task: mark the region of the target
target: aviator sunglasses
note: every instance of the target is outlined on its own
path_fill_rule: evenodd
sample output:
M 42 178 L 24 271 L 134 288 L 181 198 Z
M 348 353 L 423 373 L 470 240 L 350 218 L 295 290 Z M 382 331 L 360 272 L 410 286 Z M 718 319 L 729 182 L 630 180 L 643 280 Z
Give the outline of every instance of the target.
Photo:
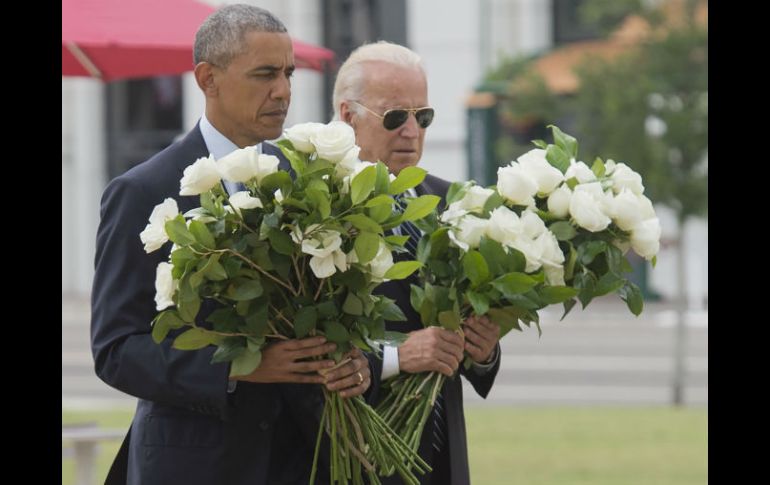
M 383 116 L 357 101 L 351 100 L 355 103 L 382 120 L 384 128 L 389 131 L 394 130 L 402 126 L 407 120 L 410 113 L 413 113 L 418 124 L 421 128 L 425 129 L 432 123 L 434 116 L 434 109 L 430 107 L 410 108 L 406 109 L 402 108 L 386 110 Z

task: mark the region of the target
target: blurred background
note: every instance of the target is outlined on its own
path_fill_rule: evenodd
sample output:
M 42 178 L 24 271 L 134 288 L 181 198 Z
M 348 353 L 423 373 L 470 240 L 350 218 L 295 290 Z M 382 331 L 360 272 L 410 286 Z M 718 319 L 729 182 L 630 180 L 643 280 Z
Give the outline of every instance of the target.
M 504 338 L 502 367 L 490 396 L 483 401 L 467 386 L 465 390 L 472 482 L 482 484 L 701 484 L 707 482 L 708 335 L 708 2 L 689 0 L 266 0 L 244 1 L 270 10 L 284 22 L 294 40 L 304 44 L 302 63 L 293 80 L 291 106 L 286 124 L 331 120 L 331 90 L 338 65 L 360 44 L 383 39 L 409 46 L 423 57 L 436 118 L 426 135 L 422 167 L 445 179 L 494 183 L 497 169 L 533 147 L 531 139 L 550 140 L 550 123 L 579 139 L 579 158 L 590 165 L 597 156 L 624 162 L 640 173 L 661 220 L 663 234 L 656 267 L 635 259 L 631 276 L 645 295 L 645 311 L 635 319 L 616 295 L 595 300 L 582 312 L 574 310 L 561 322 L 559 309 L 546 309 L 541 316 L 543 335 L 527 327 Z M 62 361 L 63 483 L 100 483 L 130 421 L 135 400 L 105 385 L 94 374 L 89 345 L 89 301 L 100 194 L 109 180 L 159 151 L 193 127 L 203 111 L 203 98 L 186 67 L 112 77 L 95 65 L 74 76 L 62 71 Z M 63 0 L 63 56 L 88 52 L 64 41 L 65 20 L 76 13 L 78 0 Z M 190 12 L 233 2 L 174 0 Z M 125 8 L 139 8 L 146 0 L 124 0 Z M 78 436 L 69 431 L 92 429 Z

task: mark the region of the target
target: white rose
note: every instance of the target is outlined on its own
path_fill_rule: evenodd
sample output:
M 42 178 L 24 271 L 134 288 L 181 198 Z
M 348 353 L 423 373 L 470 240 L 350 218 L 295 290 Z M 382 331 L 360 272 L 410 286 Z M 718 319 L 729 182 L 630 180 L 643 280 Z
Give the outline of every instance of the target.
M 645 195 L 637 195 L 627 188 L 623 188 L 621 192 L 613 198 L 612 219 L 622 229 L 629 232 L 638 222 L 655 217 L 655 213 L 651 202 Z
M 253 147 L 248 147 L 236 150 L 217 161 L 218 168 L 222 178 L 234 182 L 245 183 L 255 178 L 258 183 L 266 176 L 275 172 L 278 170 L 279 160 L 276 156 L 270 155 L 258 154 Z
M 376 282 L 387 281 L 384 277 L 385 273 L 394 265 L 392 254 L 389 248 L 385 244 L 381 242 L 378 252 L 369 264 L 372 277 L 372 281 Z M 351 251 L 353 254 L 355 251 Z
M 166 262 L 162 262 L 157 265 L 155 284 L 156 292 L 155 299 L 157 311 L 161 311 L 166 308 L 174 305 L 173 296 L 178 286 L 178 281 L 173 279 L 172 273 L 173 265 Z
M 616 167 L 616 163 L 613 159 L 608 159 L 605 163 L 604 161 L 605 169 L 605 176 L 607 176 L 611 175 Z
M 578 190 L 581 186 L 580 184 L 573 193 L 570 202 L 569 213 L 578 225 L 592 232 L 597 232 L 605 229 L 611 222 L 610 218 L 601 210 L 600 203 L 588 190 Z M 594 184 L 585 184 L 589 186 Z
M 534 212 L 530 210 L 525 210 L 520 216 L 524 236 L 533 239 L 537 238 L 546 231 L 546 227 L 542 219 Z
M 150 216 L 149 221 L 150 222 L 140 234 L 140 238 L 144 246 L 144 250 L 148 253 L 152 252 L 160 248 L 164 243 L 168 241 L 168 236 L 165 231 L 165 223 L 178 215 L 179 211 L 176 201 L 171 198 L 166 198 L 163 202 L 155 206 Z
M 484 205 L 488 199 L 494 192 L 494 190 L 475 185 L 472 185 L 466 192 L 463 198 L 455 203 L 459 203 L 458 207 L 469 212 L 479 213 L 480 214 L 483 210 Z
M 360 146 L 354 145 L 345 155 L 341 161 L 335 166 L 335 176 L 339 179 L 343 178 L 354 173 L 356 167 L 361 161 L 359 160 Z
M 353 128 L 345 122 L 339 121 L 332 121 L 316 130 L 310 137 L 310 141 L 315 147 L 319 157 L 334 163 L 340 162 L 355 144 L 355 134 Z
M 467 215 L 459 220 L 454 229 L 450 229 L 449 234 L 450 239 L 458 247 L 466 251 L 472 248 L 478 248 L 481 237 L 485 235 L 488 223 L 488 219 L 482 219 L 472 215 Z
M 448 224 L 456 225 L 460 218 L 466 215 L 468 211 L 460 207 L 460 201 L 456 201 L 449 205 L 443 212 L 440 217 L 440 221 Z
M 277 202 L 280 203 L 284 200 L 284 197 L 282 193 L 281 189 L 276 189 L 274 192 L 274 197 Z
M 517 158 L 522 169 L 536 181 L 538 188 L 538 193 L 546 195 L 550 194 L 564 179 L 564 174 L 548 162 L 545 156 L 546 151 L 542 149 L 534 149 Z
M 532 206 L 534 202 L 533 196 L 537 193 L 538 187 L 537 183 L 529 174 L 524 171 L 518 163 L 513 162 L 508 166 L 499 168 L 497 174 L 498 178 L 497 189 L 501 196 L 517 205 Z
M 658 217 L 638 222 L 631 230 L 631 246 L 638 255 L 649 260 L 658 253 L 660 244 L 661 226 Z
M 564 218 L 569 214 L 569 206 L 572 194 L 572 192 L 566 184 L 564 184 L 551 193 L 547 200 L 547 207 L 550 212 L 557 217 Z
M 309 139 L 325 124 L 313 122 L 309 122 L 305 123 L 296 124 L 284 131 L 284 135 L 293 145 L 296 150 L 306 153 L 311 153 L 315 151 L 315 147 Z
M 259 198 L 252 197 L 248 191 L 239 191 L 229 196 L 229 203 L 239 214 L 241 210 L 245 209 L 262 208 L 263 204 Z
M 217 168 L 217 164 L 212 155 L 200 158 L 184 169 L 183 176 L 180 182 L 180 195 L 186 196 L 204 193 L 220 183 L 221 178 Z
M 491 211 L 486 229 L 486 233 L 487 237 L 504 245 L 509 245 L 522 236 L 523 228 L 519 216 L 513 211 L 504 206 L 501 206 Z
M 536 241 L 542 248 L 542 253 L 541 260 L 544 270 L 546 281 L 549 285 L 556 286 L 561 286 L 565 285 L 564 276 L 564 269 L 563 264 L 565 260 L 564 254 L 559 246 L 558 240 L 553 233 L 549 231 L 545 231 Z
M 582 161 L 576 162 L 572 159 L 570 165 L 565 174 L 565 179 L 569 179 L 575 177 L 581 184 L 594 181 L 596 177 L 592 170 Z
M 644 191 L 644 187 L 642 183 L 642 179 L 640 175 L 623 163 L 618 163 L 612 173 L 611 178 L 613 182 L 613 190 L 618 194 L 623 188 L 627 188 L 637 195 L 642 195 Z
M 347 266 L 345 254 L 340 248 L 342 241 L 339 232 L 330 230 L 328 231 L 315 231 L 318 225 L 314 224 L 307 228 L 303 237 L 302 242 L 301 249 L 303 253 L 311 255 L 310 265 L 311 269 L 317 278 L 325 278 L 335 274 L 335 266 L 341 271 L 347 271 Z M 292 237 L 296 237 L 293 230 Z

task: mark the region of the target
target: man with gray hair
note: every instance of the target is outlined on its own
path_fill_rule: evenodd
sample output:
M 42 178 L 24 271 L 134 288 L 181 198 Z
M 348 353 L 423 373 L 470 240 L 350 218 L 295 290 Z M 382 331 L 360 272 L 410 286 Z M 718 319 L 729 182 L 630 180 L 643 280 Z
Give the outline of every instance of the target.
M 356 48 L 340 68 L 334 87 L 333 100 L 335 117 L 351 125 L 356 133 L 356 142 L 361 148 L 359 159 L 370 161 L 381 161 L 396 175 L 404 168 L 417 165 L 421 159 L 426 128 L 433 122 L 434 110 L 429 106 L 426 74 L 420 57 L 408 48 L 395 44 L 382 41 Z M 454 332 L 438 327 L 423 328 L 419 316 L 410 303 L 410 284 L 419 282 L 414 275 L 407 280 L 385 282 L 376 291 L 395 300 L 406 316 L 407 322 L 387 322 L 388 329 L 408 333 L 408 339 L 398 347 L 384 347 L 382 380 L 402 372 L 413 373 L 436 371 L 448 376 L 455 375 L 466 351 L 474 363 L 469 369 L 459 368 L 480 396 L 487 397 L 500 365 L 499 337 L 500 329 L 485 317 L 471 317 L 463 324 L 464 338 Z M 470 483 L 461 380 L 447 379 L 424 430 L 418 452 L 433 468 L 433 472 L 420 480 L 424 484 L 458 485 Z M 450 182 L 428 174 L 423 183 L 406 196 L 434 194 L 442 198 L 442 209 Z M 396 230 L 411 237 L 405 246 L 413 250 L 420 235 L 414 224 L 404 223 Z M 382 483 L 400 483 L 400 477 L 384 479 Z
M 179 195 L 182 172 L 191 162 L 211 154 L 218 159 L 237 149 L 252 146 L 257 152 L 279 156 L 281 169 L 290 167 L 278 148 L 265 142 L 280 136 L 291 98 L 290 79 L 295 68 L 291 41 L 282 22 L 263 9 L 247 5 L 229 5 L 210 15 L 197 32 L 194 48 L 195 78 L 206 99 L 205 111 L 196 127 L 179 141 L 109 183 L 102 197 L 92 294 L 91 342 L 97 375 L 112 387 L 139 398 L 133 422 L 105 483 L 212 485 L 298 484 L 308 482 L 323 401 L 319 384 L 348 398 L 365 393 L 380 374 L 379 363 L 355 350 L 350 362 L 321 376 L 318 371 L 334 366 L 332 359 L 313 360 L 334 350 L 336 345 L 320 337 L 275 342 L 263 349 L 260 366 L 249 375 L 231 376 L 229 363 L 210 363 L 215 349 L 211 346 L 193 352 L 171 348 L 172 337 L 157 345 L 151 338 L 151 323 L 156 314 L 154 284 L 157 264 L 168 259 L 170 247 L 146 255 L 139 237 L 154 206 L 168 197 L 175 198 L 182 213 L 198 206 L 198 197 Z M 328 483 L 326 453 L 320 452 L 318 483 Z M 209 326 L 205 319 L 215 306 L 203 303 L 196 325 Z M 229 194 L 240 189 L 234 184 L 224 183 Z

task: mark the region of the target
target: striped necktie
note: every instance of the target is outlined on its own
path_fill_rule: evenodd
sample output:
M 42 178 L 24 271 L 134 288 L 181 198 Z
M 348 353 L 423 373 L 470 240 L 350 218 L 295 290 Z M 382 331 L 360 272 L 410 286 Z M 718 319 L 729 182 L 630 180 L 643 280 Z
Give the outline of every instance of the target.
M 440 452 L 444 447 L 447 441 L 447 427 L 444 408 L 444 401 L 443 392 L 438 392 L 432 412 L 433 418 L 433 424 L 432 437 L 433 435 L 432 447 L 436 453 Z M 405 242 L 404 246 L 410 254 L 412 259 L 416 259 L 416 250 L 418 242 L 422 236 L 422 232 L 410 221 L 403 221 L 399 227 L 402 235 L 408 235 L 409 239 Z M 403 194 L 394 197 L 396 204 L 396 209 L 403 214 L 407 204 Z
M 416 259 L 416 252 L 418 243 L 423 233 L 410 221 L 403 221 L 399 227 L 402 235 L 410 236 L 404 245 L 412 259 Z M 405 211 L 408 202 L 404 198 L 403 193 L 394 197 L 396 204 L 395 209 L 401 213 Z

